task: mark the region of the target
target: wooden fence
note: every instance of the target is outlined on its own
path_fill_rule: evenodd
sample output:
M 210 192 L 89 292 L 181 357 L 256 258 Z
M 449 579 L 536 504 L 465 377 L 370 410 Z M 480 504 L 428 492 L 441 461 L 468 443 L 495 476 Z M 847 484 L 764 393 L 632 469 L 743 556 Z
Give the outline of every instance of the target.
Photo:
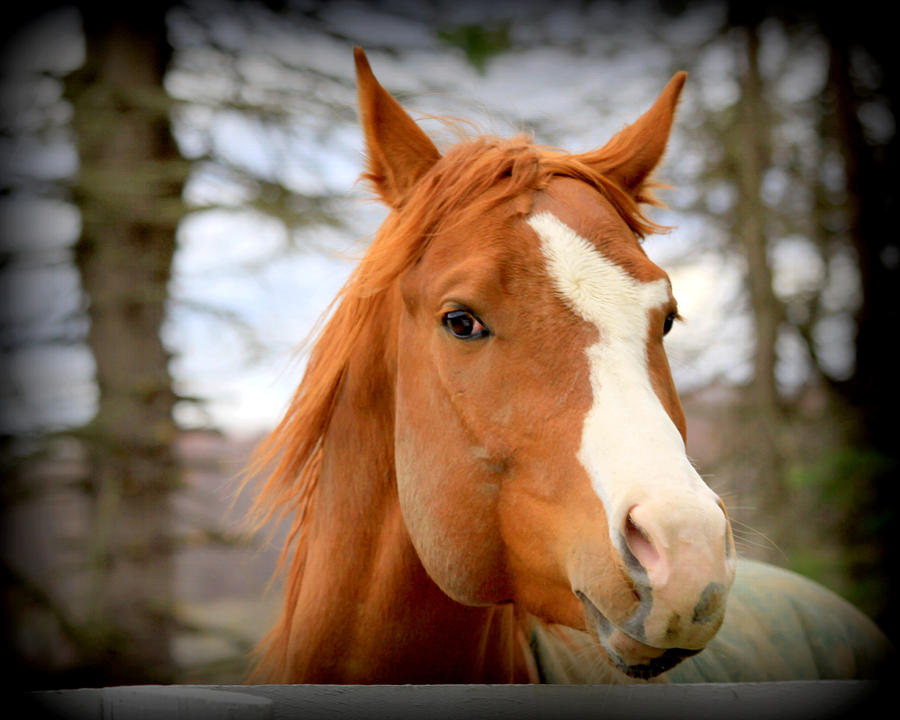
M 671 720 L 678 717 L 693 720 L 821 720 L 860 716 L 879 704 L 879 697 L 886 688 L 869 681 L 800 681 L 769 683 L 603 686 L 548 685 L 376 686 L 283 685 L 238 686 L 132 686 L 35 692 L 26 694 L 27 713 L 18 717 L 45 717 L 72 720 L 205 720 L 224 718 L 231 720 L 352 720 L 356 718 L 376 718 L 438 720 L 473 718 L 480 720 L 578 719 L 619 720 Z

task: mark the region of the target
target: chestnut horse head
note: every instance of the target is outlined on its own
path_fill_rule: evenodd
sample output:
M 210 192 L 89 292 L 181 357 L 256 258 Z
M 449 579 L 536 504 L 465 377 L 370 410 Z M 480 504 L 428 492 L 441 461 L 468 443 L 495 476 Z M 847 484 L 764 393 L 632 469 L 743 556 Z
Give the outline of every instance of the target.
M 658 228 L 642 214 L 640 205 L 652 202 L 650 175 L 662 157 L 685 74 L 675 75 L 650 110 L 599 150 L 578 155 L 537 147 L 527 139 L 480 138 L 459 144 L 442 153 L 376 80 L 362 51 L 355 49 L 359 97 L 368 161 L 365 177 L 392 211 L 340 295 L 286 416 L 261 450 L 260 461 L 274 466 L 257 503 L 294 514 L 283 615 L 265 643 L 261 669 L 274 682 L 472 682 L 528 679 L 529 657 L 515 629 L 523 617 L 594 633 L 598 655 L 629 677 L 653 677 L 706 646 L 721 625 L 736 554 L 724 506 L 696 472 L 685 454 L 685 422 L 662 343 L 678 314 L 669 279 L 645 254 L 639 238 Z

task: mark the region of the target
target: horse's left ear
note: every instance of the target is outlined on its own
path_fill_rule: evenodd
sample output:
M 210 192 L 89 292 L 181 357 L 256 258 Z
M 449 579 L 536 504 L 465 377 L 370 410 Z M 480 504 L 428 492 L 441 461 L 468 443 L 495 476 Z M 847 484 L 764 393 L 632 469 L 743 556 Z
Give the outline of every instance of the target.
M 666 85 L 651 108 L 634 123 L 618 133 L 600 150 L 590 154 L 597 158 L 596 169 L 615 181 L 640 202 L 652 200 L 641 191 L 663 156 L 670 132 L 678 100 L 687 76 L 686 72 L 679 72 Z
M 370 181 L 385 203 L 394 208 L 401 206 L 414 183 L 440 158 L 440 154 L 429 138 L 399 104 L 376 80 L 363 50 L 359 47 L 354 47 L 358 92 L 358 98 L 367 151 L 367 166 L 364 177 Z

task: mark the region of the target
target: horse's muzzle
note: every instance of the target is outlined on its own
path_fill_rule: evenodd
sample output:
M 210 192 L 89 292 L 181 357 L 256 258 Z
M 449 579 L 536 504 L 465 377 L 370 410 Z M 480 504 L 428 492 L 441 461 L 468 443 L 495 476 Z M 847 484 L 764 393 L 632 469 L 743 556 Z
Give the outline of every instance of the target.
M 618 554 L 615 572 L 611 568 L 602 573 L 592 570 L 588 554 L 571 568 L 572 588 L 582 604 L 586 624 L 597 636 L 614 666 L 631 677 L 652 677 L 672 668 L 680 661 L 702 650 L 716 634 L 724 619 L 728 592 L 734 577 L 735 560 L 730 525 L 722 503 L 710 492 L 670 492 L 621 506 L 612 512 L 614 546 Z

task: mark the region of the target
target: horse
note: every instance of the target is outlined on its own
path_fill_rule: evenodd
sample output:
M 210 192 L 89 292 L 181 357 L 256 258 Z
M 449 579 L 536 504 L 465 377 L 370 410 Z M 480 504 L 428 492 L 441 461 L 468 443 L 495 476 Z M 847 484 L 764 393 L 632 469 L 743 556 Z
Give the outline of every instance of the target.
M 282 555 L 284 610 L 258 650 L 254 680 L 277 683 L 479 683 L 678 681 L 719 680 L 854 676 L 875 667 L 886 643 L 870 619 L 829 591 L 787 571 L 738 560 L 726 507 L 699 475 L 685 453 L 686 425 L 662 341 L 680 319 L 670 279 L 643 251 L 642 237 L 663 230 L 644 211 L 657 203 L 653 174 L 663 155 L 686 74 L 676 73 L 647 111 L 598 150 L 577 154 L 538 145 L 525 134 L 509 139 L 481 136 L 461 141 L 443 153 L 376 79 L 364 51 L 354 50 L 360 113 L 366 148 L 365 180 L 390 213 L 336 299 L 312 349 L 304 377 L 280 423 L 259 448 L 254 467 L 268 472 L 255 503 L 261 521 L 289 516 L 291 530 Z

